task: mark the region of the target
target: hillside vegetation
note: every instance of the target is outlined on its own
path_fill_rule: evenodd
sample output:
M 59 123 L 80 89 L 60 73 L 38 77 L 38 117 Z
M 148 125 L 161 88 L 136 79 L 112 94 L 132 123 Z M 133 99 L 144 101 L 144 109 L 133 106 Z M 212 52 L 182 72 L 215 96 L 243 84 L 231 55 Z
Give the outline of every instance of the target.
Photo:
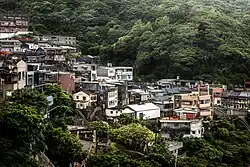
M 213 82 L 220 82 L 226 84 L 232 84 L 241 83 L 245 80 L 250 78 L 250 74 L 248 68 L 250 64 L 249 58 L 250 54 L 250 47 L 249 43 L 250 33 L 250 1 L 246 0 L 46 0 L 20 0 L 17 8 L 29 14 L 31 23 L 29 28 L 37 33 L 69 35 L 76 36 L 79 40 L 79 46 L 84 54 L 98 55 L 101 56 L 103 63 L 111 62 L 115 65 L 134 65 L 137 78 L 143 80 L 155 80 L 160 78 L 175 77 L 178 75 L 186 79 L 201 79 Z M 16 5 L 14 0 L 2 5 L 11 8 Z

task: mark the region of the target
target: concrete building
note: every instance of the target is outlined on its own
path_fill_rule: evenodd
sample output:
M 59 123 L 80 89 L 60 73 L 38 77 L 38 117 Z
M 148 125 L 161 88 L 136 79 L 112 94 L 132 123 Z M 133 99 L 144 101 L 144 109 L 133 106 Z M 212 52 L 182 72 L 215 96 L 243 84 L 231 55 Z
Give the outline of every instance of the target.
M 107 66 L 109 67 L 99 66 L 97 69 L 97 76 L 100 77 L 106 77 L 114 80 L 123 81 L 132 81 L 133 79 L 133 67 L 112 67 L 112 65 Z
M 95 64 L 78 63 L 77 63 L 74 63 L 72 66 L 72 71 L 78 75 L 83 77 L 85 81 L 96 81 L 97 79 L 97 65 Z
M 224 91 L 221 97 L 221 105 L 226 108 L 233 110 L 248 110 L 250 105 L 250 92 L 246 91 Z
M 194 91 L 194 92 L 186 94 L 175 95 L 178 97 L 179 101 L 179 108 L 196 109 L 198 109 L 200 114 L 200 116 L 211 116 L 211 95 L 210 97 L 209 92 L 202 94 L 198 91 Z
M 118 105 L 118 87 L 114 85 L 105 83 L 100 83 L 100 87 L 101 93 L 100 91 L 102 101 L 105 105 L 105 108 L 109 108 L 108 109 L 112 108 L 116 108 Z
M 16 90 L 24 88 L 26 86 L 26 82 L 27 64 L 22 60 L 18 61 L 14 60 L 8 60 L 6 63 L 6 61 L 1 63 L 0 74 L 0 81 L 1 79 L 0 86 L 1 92 L 0 101 L 2 101 L 6 99 L 7 97 L 11 96 L 12 92 Z
M 128 90 L 129 100 L 129 104 L 139 104 L 144 102 L 144 103 L 149 101 L 149 93 L 146 92 L 140 89 L 130 89 L 132 90 Z
M 55 83 L 59 84 L 61 88 L 65 91 L 69 93 L 73 93 L 71 92 L 75 91 L 75 75 L 73 73 L 67 72 L 49 72 L 45 74 L 45 83 L 47 84 L 51 84 Z
M 74 94 L 73 95 L 73 100 L 74 100 L 76 104 L 76 108 L 81 109 L 85 109 L 89 107 L 95 107 L 97 104 L 97 94 L 94 93 L 89 91 L 82 91 L 78 92 Z
M 113 109 L 106 109 L 105 112 L 106 117 L 110 118 L 114 118 L 119 117 L 122 113 L 122 111 L 115 108 Z
M 0 34 L 9 34 L 19 32 L 27 32 L 28 30 L 28 25 L 29 23 L 26 15 L 20 14 L 9 12 L 3 12 L 5 13 L 0 13 Z
M 175 96 L 156 96 L 153 101 L 152 103 L 159 107 L 161 112 L 161 116 L 169 116 L 167 115 L 172 114 L 172 112 L 175 108 L 175 99 L 174 101 Z
M 21 42 L 18 40 L 0 40 L 0 51 L 15 52 L 21 52 Z
M 160 108 L 152 103 L 146 103 L 144 104 L 137 104 L 127 105 L 122 111 L 123 114 L 130 114 L 135 116 L 135 118 L 143 120 L 141 119 L 155 119 L 160 117 Z
M 39 63 L 28 63 L 27 66 L 28 72 L 27 70 L 26 86 L 27 87 L 35 88 L 39 88 L 43 89 L 45 85 L 45 77 L 46 71 L 40 70 L 40 68 L 41 64 Z
M 212 88 L 213 103 L 214 106 L 221 106 L 222 104 L 221 98 L 222 94 L 224 91 L 224 89 L 222 88 Z
M 202 120 L 198 119 L 196 119 L 196 116 L 198 112 L 194 110 L 180 109 L 176 110 L 175 109 L 175 114 L 171 116 L 168 117 L 164 117 L 159 120 L 161 125 L 161 132 L 163 136 L 163 137 L 168 138 L 177 134 L 183 134 L 183 137 L 202 137 L 203 132 L 204 134 L 204 129 L 202 124 Z
M 52 45 L 59 46 L 76 46 L 76 37 L 67 36 L 63 36 L 49 35 L 45 35 L 37 37 L 39 40 L 40 41 L 45 41 Z

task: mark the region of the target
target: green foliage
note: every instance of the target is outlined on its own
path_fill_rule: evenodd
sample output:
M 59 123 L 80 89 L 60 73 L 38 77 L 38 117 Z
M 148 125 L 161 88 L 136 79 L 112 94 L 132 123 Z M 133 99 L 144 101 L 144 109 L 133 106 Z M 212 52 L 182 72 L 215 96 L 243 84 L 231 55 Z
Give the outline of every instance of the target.
M 130 149 L 139 151 L 143 151 L 143 148 L 150 143 L 152 143 L 154 140 L 154 133 L 144 126 L 140 125 L 142 124 L 135 123 L 131 123 L 133 124 L 126 125 L 112 131 L 112 139 L 117 142 L 124 145 Z
M 45 152 L 48 157 L 53 163 L 53 164 L 57 165 L 61 167 L 68 167 L 70 163 L 82 161 L 84 157 L 84 153 L 82 149 L 82 147 L 79 141 L 73 136 L 59 128 L 53 128 L 55 127 L 49 125 L 46 129 L 45 134 L 45 140 L 48 147 L 48 150 Z
M 84 0 L 48 0 L 44 1 L 36 0 L 20 0 L 18 4 L 20 9 L 28 13 L 30 17 L 30 26 L 34 32 L 39 34 L 44 33 L 76 36 L 79 41 L 79 45 L 83 54 L 97 55 L 101 57 L 103 63 L 111 62 L 116 65 L 130 65 L 135 67 L 135 73 L 137 78 L 141 80 L 155 80 L 161 78 L 180 76 L 185 79 L 199 79 L 227 84 L 236 84 L 241 83 L 245 80 L 250 78 L 250 74 L 247 68 L 250 64 L 249 58 L 250 50 L 249 44 L 250 34 L 250 28 L 249 23 L 250 19 L 249 10 L 250 2 L 245 0 L 187 0 L 160 0 L 156 1 L 150 0 L 143 1 L 135 0 L 126 1 L 108 0 L 100 1 Z M 14 1 L 8 5 L 13 6 Z
M 103 154 L 91 156 L 89 160 L 88 159 L 87 167 L 147 167 L 153 167 L 153 165 L 150 161 L 144 160 L 139 160 L 131 158 L 124 154 L 118 153 L 120 152 L 114 152 L 116 153 Z
M 188 139 L 184 139 L 184 148 L 186 149 L 188 157 L 180 161 L 180 166 L 193 166 L 189 163 L 199 164 L 201 166 L 219 166 L 238 167 L 242 166 L 242 167 L 246 166 L 250 164 L 249 158 L 245 158 L 249 156 L 250 144 L 250 134 L 247 130 L 242 131 L 241 127 L 236 126 L 233 124 L 235 119 L 230 120 L 220 120 L 212 121 L 204 136 L 204 139 L 192 138 Z
M 59 85 L 46 85 L 45 89 L 44 91 L 47 96 L 52 96 L 53 98 L 54 103 L 52 107 L 57 107 L 52 111 L 51 111 L 50 115 L 52 118 L 53 123 L 55 127 L 60 127 L 64 129 L 66 129 L 66 124 L 70 124 L 73 122 L 72 118 L 74 115 L 74 104 L 73 100 L 72 95 L 68 94 L 65 92 L 63 90 Z
M 0 112 L 0 149 L 1 147 L 0 154 L 0 166 L 35 166 L 34 160 L 33 156 L 34 156 L 41 151 L 45 149 L 44 137 L 43 136 L 44 126 L 42 123 L 42 117 L 34 108 L 21 105 L 11 104 L 13 105 L 1 105 Z
M 42 120 L 42 114 L 47 108 L 47 100 L 45 94 L 38 91 L 29 89 L 18 90 L 14 92 L 12 97 L 9 99 L 11 103 L 7 104 L 2 104 L 0 107 L 0 146 L 2 149 L 0 152 L 0 166 L 37 166 L 34 157 L 44 151 L 51 161 L 56 165 L 68 167 L 70 163 L 80 161 L 82 161 L 85 156 L 81 145 L 77 139 L 70 135 L 66 128 L 70 118 L 68 115 L 63 113 L 62 109 L 64 112 L 73 109 L 71 97 L 62 91 L 62 89 L 57 86 L 48 86 L 45 93 L 54 97 L 55 103 L 59 108 L 56 113 L 56 117 L 53 122 L 53 125 L 47 122 Z
M 111 128 L 108 123 L 101 121 L 93 121 L 95 122 L 90 122 L 88 126 L 91 128 L 89 129 L 96 130 L 96 133 L 97 137 L 107 137 L 107 134 L 110 133 Z
M 12 95 L 9 99 L 9 101 L 14 103 L 16 104 L 20 104 L 32 107 L 35 107 L 37 111 L 38 111 L 42 114 L 44 114 L 48 106 L 48 102 L 44 93 L 39 92 L 38 90 L 34 89 L 24 88 L 26 89 L 23 89 L 17 90 L 12 93 Z

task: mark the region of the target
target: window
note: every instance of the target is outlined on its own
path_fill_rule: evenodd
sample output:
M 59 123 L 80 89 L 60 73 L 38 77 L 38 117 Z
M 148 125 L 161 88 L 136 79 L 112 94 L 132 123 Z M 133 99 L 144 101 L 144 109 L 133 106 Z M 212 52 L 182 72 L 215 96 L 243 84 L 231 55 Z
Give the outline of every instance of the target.
M 116 111 L 116 114 L 118 114 L 118 111 Z
M 113 111 L 110 111 L 111 114 L 113 114 Z
M 83 97 L 83 100 L 86 100 L 86 97 Z
M 95 70 L 95 66 L 91 66 L 91 68 L 94 72 Z
M 76 96 L 76 99 L 79 99 L 79 96 Z
M 26 79 L 25 78 L 25 74 L 23 70 L 22 75 L 22 80 Z
M 195 131 L 192 131 L 192 134 L 195 134 Z
M 91 99 L 92 100 L 96 100 L 96 96 L 92 96 Z
M 19 78 L 19 82 L 21 79 L 21 72 L 19 72 L 18 76 Z
M 143 120 L 143 113 L 139 113 L 139 119 L 142 120 Z

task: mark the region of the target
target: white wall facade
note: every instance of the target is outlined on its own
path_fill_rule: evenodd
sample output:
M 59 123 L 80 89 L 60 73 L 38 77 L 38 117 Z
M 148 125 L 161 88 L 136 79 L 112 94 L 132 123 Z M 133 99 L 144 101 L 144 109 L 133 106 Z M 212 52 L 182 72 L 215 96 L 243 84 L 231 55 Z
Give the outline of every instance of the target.
M 73 95 L 73 100 L 74 100 L 76 104 L 76 108 L 81 109 L 86 109 L 86 108 L 91 106 L 92 103 L 96 103 L 97 101 L 97 95 L 93 94 L 90 94 L 90 95 L 82 91 L 74 94 Z
M 108 94 L 108 98 L 107 102 L 108 104 L 107 103 L 108 107 L 106 108 L 113 108 L 118 106 L 118 89 L 116 86 L 113 91 L 109 91 Z

